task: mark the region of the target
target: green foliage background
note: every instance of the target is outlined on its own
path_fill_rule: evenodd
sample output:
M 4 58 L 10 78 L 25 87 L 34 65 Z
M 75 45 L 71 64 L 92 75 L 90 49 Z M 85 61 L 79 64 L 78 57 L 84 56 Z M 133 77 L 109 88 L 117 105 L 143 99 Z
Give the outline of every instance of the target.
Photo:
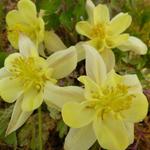
M 140 38 L 147 44 L 148 48 L 148 53 L 143 56 L 138 56 L 128 52 L 122 52 L 114 48 L 114 50 L 116 57 L 116 71 L 121 74 L 130 73 L 136 73 L 140 79 L 142 83 L 145 93 L 150 101 L 150 0 L 93 0 L 94 4 L 103 3 L 107 4 L 110 10 L 112 18 L 116 14 L 122 11 L 127 12 L 131 15 L 133 19 L 132 24 L 127 31 L 132 35 L 136 36 Z M 87 19 L 87 16 L 85 8 L 85 0 L 34 0 L 35 3 L 39 12 L 42 13 L 40 10 L 46 11 L 46 15 L 44 16 L 44 20 L 46 23 L 46 29 L 49 30 L 53 29 L 60 37 L 67 46 L 73 45 L 82 40 L 86 40 L 87 39 L 77 34 L 75 30 L 75 25 L 78 21 Z M 0 104 L 0 150 L 7 149 L 21 149 L 19 150 L 31 149 L 35 150 L 38 146 L 37 141 L 37 112 L 35 111 L 26 124 L 16 132 L 12 133 L 9 137 L 5 137 L 5 131 L 10 118 L 13 106 L 4 103 L 1 99 Z M 44 146 L 46 150 L 62 150 L 64 137 L 67 134 L 68 128 L 62 121 L 59 113 L 54 109 L 47 109 L 44 104 L 42 108 L 43 116 L 43 140 Z M 2 0 L 0 3 L 0 67 L 2 67 L 5 59 L 7 55 L 15 51 L 8 42 L 7 37 L 5 19 L 6 14 L 10 10 L 16 8 L 17 0 Z M 129 149 L 150 150 L 150 114 L 143 122 L 135 125 L 135 142 Z M 84 62 L 81 62 L 78 66 L 74 73 L 69 77 L 63 80 L 63 83 L 67 85 L 72 84 L 76 84 L 76 77 L 84 72 Z M 98 144 L 96 143 L 90 150 L 98 150 L 99 148 Z

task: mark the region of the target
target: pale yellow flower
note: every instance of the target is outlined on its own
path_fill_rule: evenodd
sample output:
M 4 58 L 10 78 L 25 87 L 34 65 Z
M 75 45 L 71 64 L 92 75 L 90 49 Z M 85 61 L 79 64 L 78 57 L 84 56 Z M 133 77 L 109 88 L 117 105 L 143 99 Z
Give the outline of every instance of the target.
M 93 4 L 91 0 L 87 0 L 86 7 L 87 12 L 89 17 L 88 21 L 81 21 L 77 23 L 76 28 L 77 32 L 82 35 L 86 36 L 89 40 L 90 39 L 87 43 L 96 48 L 101 54 L 107 66 L 108 70 L 110 70 L 114 67 L 115 63 L 115 58 L 113 52 L 110 50 L 113 48 L 117 48 L 115 47 L 121 48 L 119 49 L 123 51 L 127 51 L 131 50 L 138 54 L 146 54 L 147 50 L 147 46 L 139 39 L 134 37 L 130 37 L 128 33 L 123 33 L 130 25 L 132 20 L 131 16 L 127 13 L 120 13 L 114 17 L 115 18 L 110 19 L 109 8 L 105 5 L 99 4 L 96 6 Z
M 52 103 L 58 107 L 61 108 L 64 103 L 68 101 L 72 101 L 71 93 L 78 92 L 78 87 L 69 86 L 67 87 L 59 87 L 56 85 L 58 79 L 63 78 L 71 73 L 75 69 L 77 62 L 77 56 L 75 48 L 71 47 L 65 50 L 60 51 L 53 54 L 46 59 L 40 57 L 37 50 L 35 45 L 31 41 L 29 38 L 23 35 L 20 35 L 19 42 L 19 47 L 20 53 L 15 53 L 10 55 L 6 58 L 4 67 L 0 71 L 0 95 L 5 102 L 11 103 L 16 102 L 12 116 L 9 126 L 7 130 L 7 134 L 8 134 L 20 127 L 27 119 L 31 115 L 32 111 L 38 108 L 42 104 L 43 100 L 49 105 Z
M 106 67 L 102 58 L 96 50 L 90 46 L 86 46 L 86 68 L 87 76 L 83 76 L 79 77 L 79 81 L 81 81 L 84 85 L 84 99 L 80 102 L 70 102 L 63 105 L 62 112 L 63 120 L 68 126 L 72 127 L 69 132 L 66 138 L 65 143 L 65 150 L 88 150 L 97 139 L 102 148 L 110 150 L 125 150 L 134 140 L 134 123 L 138 122 L 143 120 L 147 113 L 148 109 L 148 103 L 146 98 L 142 90 L 141 84 L 136 75 L 127 75 L 121 76 L 117 74 L 113 70 L 107 74 Z
M 45 24 L 42 18 L 42 15 L 41 15 L 37 13 L 35 4 L 30 0 L 20 0 L 17 5 L 18 6 L 18 10 L 13 10 L 8 13 L 6 17 L 7 28 L 8 34 L 8 38 L 10 42 L 13 47 L 18 49 L 18 39 L 20 34 L 23 34 L 29 37 L 34 42 L 37 47 L 40 54 L 41 55 L 45 57 L 46 57 L 45 52 L 44 54 L 45 47 L 46 49 L 48 54 L 49 54 L 56 51 L 66 49 L 66 47 L 59 37 L 51 30 L 52 31 L 45 31 Z

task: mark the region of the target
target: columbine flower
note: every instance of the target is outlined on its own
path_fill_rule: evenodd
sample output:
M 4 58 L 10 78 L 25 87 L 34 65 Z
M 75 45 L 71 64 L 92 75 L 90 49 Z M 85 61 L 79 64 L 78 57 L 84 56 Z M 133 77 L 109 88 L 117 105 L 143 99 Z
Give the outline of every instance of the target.
M 65 150 L 75 150 L 80 149 L 85 150 L 89 149 L 96 140 L 97 139 L 102 148 L 112 150 L 125 150 L 129 144 L 133 143 L 134 139 L 134 123 L 141 121 L 146 116 L 148 108 L 148 104 L 147 100 L 142 91 L 141 85 L 136 75 L 129 75 L 121 76 L 117 74 L 113 71 L 107 74 L 105 65 L 101 57 L 98 52 L 91 47 L 86 46 L 86 68 L 87 76 L 83 76 L 79 77 L 79 81 L 80 81 L 85 85 L 84 92 L 84 99 L 80 102 L 71 102 L 64 104 L 62 111 L 62 115 L 65 123 L 71 127 L 72 127 L 69 132 L 66 138 L 65 143 Z
M 29 37 L 35 43 L 38 48 L 39 45 L 39 53 L 43 56 L 45 56 L 44 49 L 46 48 L 48 53 L 55 52 L 59 50 L 67 49 L 66 48 L 66 47 L 59 37 L 53 32 L 55 31 L 45 31 L 44 26 L 44 22 L 42 18 L 42 15 L 38 14 L 37 13 L 35 4 L 30 0 L 20 0 L 18 3 L 18 10 L 13 10 L 8 13 L 6 17 L 6 22 L 8 26 L 7 30 L 8 32 L 8 38 L 10 42 L 14 48 L 18 48 L 18 43 L 19 35 L 22 34 L 23 34 Z M 44 45 L 42 45 L 43 43 L 41 42 L 44 42 Z
M 61 108 L 63 104 L 69 100 L 72 100 L 71 93 L 78 92 L 78 87 L 69 86 L 67 87 L 58 87 L 56 84 L 58 79 L 62 78 L 68 75 L 75 69 L 77 62 L 77 57 L 76 52 L 74 47 L 70 47 L 69 49 L 57 52 L 45 59 L 39 56 L 36 48 L 34 44 L 30 40 L 30 39 L 23 35 L 21 35 L 19 41 L 19 45 L 20 53 L 16 53 L 12 54 L 6 58 L 4 68 L 0 69 L 0 95 L 4 101 L 9 102 L 7 103 L 12 103 L 16 101 L 13 112 L 12 117 L 7 130 L 7 134 L 8 134 L 20 127 L 28 118 L 34 110 L 40 106 L 44 100 L 48 105 L 53 104 Z
M 114 56 L 111 50 L 109 49 L 117 47 L 124 51 L 131 50 L 139 54 L 146 54 L 147 50 L 147 48 L 145 44 L 140 40 L 134 37 L 135 38 L 130 37 L 129 34 L 123 33 L 129 26 L 130 25 L 132 20 L 130 15 L 127 14 L 129 13 L 120 13 L 112 19 L 110 20 L 109 10 L 108 9 L 106 5 L 98 4 L 100 5 L 95 6 L 92 2 L 91 0 L 87 0 L 86 7 L 87 12 L 89 17 L 89 21 L 81 21 L 77 23 L 76 28 L 77 32 L 85 36 L 90 39 L 88 43 L 96 48 L 101 54 L 104 59 L 109 70 L 111 70 L 114 66 L 115 65 Z M 109 63 L 110 61 L 111 59 L 111 63 Z
M 20 33 L 24 34 L 32 39 L 33 42 L 37 45 L 41 42 L 43 41 L 44 37 L 44 22 L 42 18 L 37 16 L 37 13 L 35 4 L 30 0 L 20 0 L 18 3 L 18 10 L 13 10 L 8 13 L 6 17 L 6 22 L 8 26 L 7 31 L 8 29 L 8 38 L 10 42 L 14 48 L 18 48 L 18 43 L 19 35 Z

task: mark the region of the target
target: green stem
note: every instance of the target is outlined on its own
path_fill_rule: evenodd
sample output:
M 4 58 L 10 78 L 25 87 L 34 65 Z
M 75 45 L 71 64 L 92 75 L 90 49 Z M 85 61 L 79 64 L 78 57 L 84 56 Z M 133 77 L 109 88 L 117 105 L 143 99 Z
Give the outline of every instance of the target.
M 38 119 L 39 133 L 39 137 L 38 135 L 39 141 L 39 150 L 42 150 L 43 145 L 41 144 L 43 144 L 42 141 L 42 114 L 41 107 L 39 107 L 38 110 Z

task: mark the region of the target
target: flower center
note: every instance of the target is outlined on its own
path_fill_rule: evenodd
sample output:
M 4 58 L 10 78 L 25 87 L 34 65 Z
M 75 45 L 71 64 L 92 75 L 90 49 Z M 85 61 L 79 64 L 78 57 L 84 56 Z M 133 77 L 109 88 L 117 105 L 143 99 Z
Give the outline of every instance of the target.
M 133 95 L 129 94 L 128 91 L 128 87 L 122 84 L 119 84 L 115 87 L 111 87 L 107 86 L 107 87 L 101 89 L 100 92 L 92 92 L 92 100 L 88 101 L 88 107 L 91 108 L 95 109 L 98 113 L 100 113 L 102 117 L 107 113 L 109 112 L 113 112 L 115 114 L 120 113 L 121 111 L 129 109 L 131 105 L 132 101 Z
M 51 79 L 52 71 L 53 71 L 51 67 L 50 69 L 47 64 L 43 58 L 39 57 L 30 57 L 26 58 L 22 57 L 18 57 L 12 62 L 12 66 L 10 71 L 12 74 L 12 78 L 18 79 L 23 83 L 23 87 L 26 89 L 32 86 L 38 89 L 39 90 L 43 87 L 46 81 L 50 81 L 54 83 L 56 83 L 56 80 L 52 78 Z
M 105 26 L 101 24 L 98 24 L 94 26 L 92 30 L 91 35 L 92 38 L 96 38 L 99 37 L 101 39 L 105 39 L 106 35 L 106 31 Z

